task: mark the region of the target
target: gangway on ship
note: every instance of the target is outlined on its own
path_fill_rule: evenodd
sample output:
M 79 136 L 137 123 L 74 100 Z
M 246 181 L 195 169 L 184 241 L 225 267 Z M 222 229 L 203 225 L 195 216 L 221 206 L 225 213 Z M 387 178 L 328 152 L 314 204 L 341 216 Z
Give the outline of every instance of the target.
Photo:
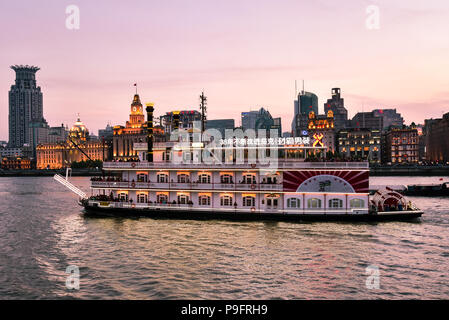
M 88 198 L 86 193 L 68 181 L 68 179 L 66 179 L 62 176 L 58 174 L 54 174 L 54 179 L 63 185 L 76 194 L 82 199 L 86 199 Z

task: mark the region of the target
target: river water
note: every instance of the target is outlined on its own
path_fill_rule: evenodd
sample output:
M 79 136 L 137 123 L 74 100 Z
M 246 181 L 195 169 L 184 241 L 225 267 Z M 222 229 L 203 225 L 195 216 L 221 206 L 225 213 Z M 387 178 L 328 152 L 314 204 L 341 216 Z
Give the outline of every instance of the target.
M 411 198 L 426 214 L 417 222 L 349 223 L 310 223 L 198 221 L 108 218 L 86 218 L 76 203 L 77 197 L 50 177 L 30 177 L 8 178 L 1 177 L 0 182 L 0 299 L 36 299 L 69 298 L 94 299 L 380 299 L 449 299 L 449 198 Z M 372 177 L 370 183 L 378 185 L 438 182 L 439 177 Z M 71 265 L 78 266 L 80 275 L 79 290 L 67 290 L 66 285 L 66 268 Z M 368 266 L 379 269 L 379 287 L 366 286 Z M 89 178 L 73 177 L 72 182 L 86 191 L 89 187 Z

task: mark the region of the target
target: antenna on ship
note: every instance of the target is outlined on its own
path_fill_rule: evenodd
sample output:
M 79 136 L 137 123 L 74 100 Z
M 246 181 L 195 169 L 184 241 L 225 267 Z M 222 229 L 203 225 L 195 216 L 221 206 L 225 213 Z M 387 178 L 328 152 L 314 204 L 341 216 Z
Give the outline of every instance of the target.
M 206 108 L 207 102 L 207 98 L 204 94 L 204 90 L 203 90 L 200 96 L 200 101 L 201 119 L 201 132 L 203 133 L 205 130 L 206 119 L 207 111 L 207 106 Z

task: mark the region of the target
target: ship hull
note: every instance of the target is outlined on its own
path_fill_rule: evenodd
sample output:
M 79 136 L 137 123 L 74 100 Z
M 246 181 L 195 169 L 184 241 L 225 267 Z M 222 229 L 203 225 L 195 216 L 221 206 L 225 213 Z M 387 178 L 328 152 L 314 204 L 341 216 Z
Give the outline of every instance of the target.
M 260 212 L 256 213 L 240 212 L 237 210 L 230 212 L 222 212 L 217 210 L 199 211 L 192 209 L 187 210 L 180 208 L 176 210 L 169 210 L 161 208 L 111 208 L 94 206 L 87 204 L 83 204 L 85 215 L 90 216 L 134 217 L 146 217 L 158 219 L 206 220 L 221 220 L 244 221 L 306 221 L 399 221 L 414 220 L 420 217 L 424 213 L 421 211 L 384 212 L 378 214 L 374 213 L 364 214 L 344 214 L 308 213 L 304 214 L 300 213 L 296 214 L 288 213 L 268 213 Z

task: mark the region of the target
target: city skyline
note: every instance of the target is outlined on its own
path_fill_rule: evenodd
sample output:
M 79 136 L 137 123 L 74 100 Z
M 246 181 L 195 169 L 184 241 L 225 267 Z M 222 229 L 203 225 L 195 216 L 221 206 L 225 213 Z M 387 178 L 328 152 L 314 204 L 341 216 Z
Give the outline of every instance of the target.
M 382 1 L 353 1 L 338 5 L 325 1 L 315 4 L 304 4 L 288 1 L 276 5 L 265 2 L 252 2 L 246 4 L 205 2 L 202 12 L 178 2 L 176 12 L 172 12 L 168 4 L 135 1 L 132 7 L 112 1 L 90 4 L 85 1 L 77 1 L 80 11 L 80 30 L 67 30 L 65 24 L 67 3 L 54 4 L 49 1 L 33 2 L 0 3 L 1 12 L 8 12 L 8 16 L 2 16 L 0 24 L 7 31 L 2 40 L 8 44 L 0 54 L 0 59 L 4 72 L 0 73 L 0 89 L 3 93 L 0 105 L 4 114 L 8 113 L 8 92 L 14 81 L 14 73 L 8 66 L 18 64 L 36 65 L 41 68 L 37 74 L 38 85 L 42 88 L 44 116 L 50 125 L 73 124 L 79 112 L 89 130 L 95 133 L 109 122 L 113 125 L 122 123 L 128 116 L 128 108 L 137 82 L 142 102 L 154 101 L 156 116 L 177 109 L 199 109 L 198 95 L 204 90 L 209 99 L 208 119 L 233 118 L 240 124 L 240 112 L 265 107 L 275 117 L 282 117 L 284 132 L 290 127 L 294 109 L 294 81 L 305 79 L 305 90 L 318 94 L 320 114 L 325 101 L 331 97 L 331 88 L 340 87 L 350 119 L 359 111 L 395 107 L 407 123 L 422 123 L 429 118 L 440 118 L 449 108 L 449 94 L 445 72 L 448 44 L 442 40 L 449 31 L 444 19 L 449 9 L 449 5 L 443 1 L 421 4 L 417 1 L 409 1 L 406 5 L 392 4 Z M 365 27 L 366 7 L 374 3 L 380 7 L 380 29 L 370 31 Z M 8 140 L 8 120 L 6 116 L 1 119 L 0 140 Z M 21 28 L 7 28 L 19 20 L 24 22 Z M 315 43 L 311 49 L 303 43 Z M 311 42 L 312 37 L 320 40 Z

